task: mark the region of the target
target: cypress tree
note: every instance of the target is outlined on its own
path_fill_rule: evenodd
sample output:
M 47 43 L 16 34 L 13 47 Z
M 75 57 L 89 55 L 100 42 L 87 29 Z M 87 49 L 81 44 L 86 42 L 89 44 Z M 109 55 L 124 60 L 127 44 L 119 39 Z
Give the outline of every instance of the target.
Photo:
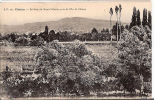
M 138 26 L 141 25 L 140 12 L 141 11 L 137 10 L 137 24 Z
M 144 26 L 148 24 L 147 21 L 147 9 L 144 8 L 143 12 L 143 16 L 142 25 Z
M 148 25 L 151 30 L 151 28 L 152 23 L 151 25 L 152 21 L 151 11 L 148 11 Z
M 130 24 L 130 28 L 136 25 L 137 25 L 137 14 L 136 7 L 133 8 L 133 12 L 132 19 Z
M 48 34 L 48 26 L 45 26 L 45 32 L 44 30 L 45 34 Z

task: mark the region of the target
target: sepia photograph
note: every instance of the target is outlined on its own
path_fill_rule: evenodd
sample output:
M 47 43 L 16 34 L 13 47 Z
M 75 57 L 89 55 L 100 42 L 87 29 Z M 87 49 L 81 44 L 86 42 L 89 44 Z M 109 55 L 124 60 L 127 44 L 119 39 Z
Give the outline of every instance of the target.
M 1 2 L 0 5 L 0 100 L 28 100 L 61 99 L 130 99 L 134 98 L 141 99 L 145 98 L 147 99 L 152 98 L 152 22 L 152 4 L 150 0 L 105 0 L 103 1 L 96 1 L 60 2 Z

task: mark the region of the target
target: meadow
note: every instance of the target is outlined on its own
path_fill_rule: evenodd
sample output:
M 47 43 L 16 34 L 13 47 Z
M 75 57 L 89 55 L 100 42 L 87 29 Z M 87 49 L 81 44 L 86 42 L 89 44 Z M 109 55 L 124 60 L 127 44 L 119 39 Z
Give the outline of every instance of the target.
M 26 46 L 22 47 L 6 46 L 1 46 L 1 51 L 0 56 L 1 62 L 0 60 L 1 64 L 1 68 L 0 66 L 1 70 L 0 68 L 1 72 L 5 67 L 6 66 L 10 67 L 10 68 L 15 70 L 17 71 L 21 71 L 21 68 L 26 66 L 30 67 L 34 67 L 33 66 L 35 63 L 33 58 L 34 58 L 37 48 L 36 47 L 32 47 Z

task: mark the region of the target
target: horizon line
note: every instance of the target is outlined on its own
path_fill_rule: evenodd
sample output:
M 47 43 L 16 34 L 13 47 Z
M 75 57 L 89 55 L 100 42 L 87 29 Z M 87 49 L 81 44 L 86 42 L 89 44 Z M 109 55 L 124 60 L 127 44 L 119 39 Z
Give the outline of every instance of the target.
M 47 22 L 54 21 L 52 22 L 57 21 L 61 21 L 59 20 L 70 18 L 70 19 L 73 18 L 83 18 L 93 20 L 100 20 L 104 21 L 102 20 L 106 21 L 110 21 L 111 20 L 102 19 L 93 18 L 83 17 L 64 17 L 59 19 L 53 20 L 43 21 L 31 22 L 20 24 L 0 24 L 0 26 L 15 26 L 28 24 L 39 23 Z M 122 23 L 127 24 L 131 22 L 126 22 L 122 21 Z M 112 20 L 112 21 L 116 22 L 116 20 Z

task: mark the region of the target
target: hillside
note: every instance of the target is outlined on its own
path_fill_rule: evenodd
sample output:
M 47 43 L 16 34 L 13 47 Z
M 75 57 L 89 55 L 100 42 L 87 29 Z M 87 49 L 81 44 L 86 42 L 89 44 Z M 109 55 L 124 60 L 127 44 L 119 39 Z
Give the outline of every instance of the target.
M 5 33 L 16 32 L 20 33 L 39 32 L 44 31 L 44 27 L 47 25 L 48 26 L 51 31 L 52 29 L 58 31 L 71 31 L 79 33 L 87 32 L 91 31 L 93 27 L 97 28 L 99 32 L 103 28 L 109 28 L 110 26 L 110 21 L 108 20 L 99 20 L 86 18 L 78 17 L 72 17 L 70 18 L 64 18 L 60 20 L 54 21 L 43 22 L 29 23 L 22 25 L 1 25 L 0 28 L 0 33 Z M 111 23 L 113 24 L 116 22 L 114 21 Z

